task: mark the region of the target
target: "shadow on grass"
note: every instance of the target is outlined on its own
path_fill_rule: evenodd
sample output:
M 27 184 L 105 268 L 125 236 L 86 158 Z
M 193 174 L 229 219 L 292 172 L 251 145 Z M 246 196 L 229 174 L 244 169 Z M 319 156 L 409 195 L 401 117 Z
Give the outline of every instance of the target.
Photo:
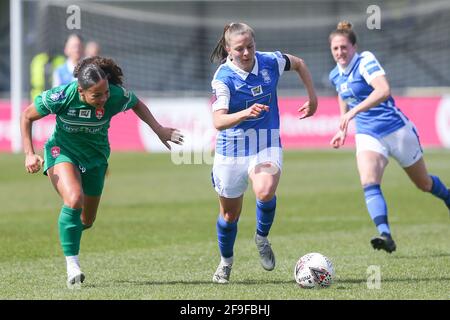
M 383 278 L 381 279 L 381 283 L 390 282 L 395 283 L 408 282 L 415 283 L 420 282 L 441 281 L 450 281 L 450 277 L 434 278 L 426 277 L 428 278 Z M 367 282 L 367 279 L 350 279 L 340 278 L 342 279 L 337 279 L 335 282 L 336 285 L 355 284 L 363 284 Z
M 431 258 L 435 258 L 450 257 L 450 253 L 435 253 L 437 254 L 419 255 L 399 255 L 393 254 L 391 258 L 394 259 L 416 259 Z
M 107 284 L 105 283 L 101 285 L 95 284 L 86 284 L 82 287 L 89 288 L 94 288 L 115 286 L 112 284 L 139 286 L 165 286 L 188 285 L 196 286 L 199 285 L 209 285 L 218 287 L 222 287 L 223 285 L 216 284 L 208 280 L 194 280 L 190 281 L 182 280 L 170 280 L 166 281 L 150 280 L 143 281 L 141 280 L 116 280 Z M 249 280 L 231 281 L 229 285 L 267 285 L 283 285 L 281 284 L 290 285 L 296 285 L 294 280 L 289 279 L 283 280 L 255 280 L 247 279 Z M 339 290 L 354 290 L 354 284 L 359 285 L 366 285 L 368 279 L 344 278 L 342 279 L 336 279 L 332 286 L 332 288 Z M 411 282 L 411 284 L 420 282 L 441 281 L 450 282 L 450 277 L 434 278 L 426 277 L 428 278 L 382 278 L 381 283 L 406 283 Z
M 179 280 L 159 281 L 154 281 L 150 280 L 146 281 L 130 280 L 119 280 L 115 283 L 121 284 L 142 285 L 181 285 L 179 284 L 188 285 L 203 285 L 207 284 L 219 286 L 211 281 L 194 280 L 192 281 Z M 257 285 L 264 284 L 295 284 L 294 280 L 252 280 L 243 280 L 231 281 L 230 284 L 235 285 L 254 285 L 259 284 Z
M 203 285 L 208 284 L 213 285 L 217 285 L 210 281 L 195 280 L 191 281 L 180 280 L 158 281 L 154 281 L 150 280 L 146 281 L 130 280 L 119 280 L 115 283 L 121 284 L 142 285 L 142 286 L 149 285 L 181 285 L 179 284 L 188 285 Z M 403 283 L 408 282 L 415 283 L 419 282 L 442 281 L 450 281 L 450 277 L 444 277 L 442 278 L 382 278 L 380 282 L 391 283 Z M 294 280 L 250 280 L 240 280 L 230 282 L 231 285 L 256 285 L 273 284 L 277 285 L 282 284 L 295 284 Z M 367 279 L 347 279 L 337 279 L 334 283 L 334 285 L 339 286 L 353 284 L 363 284 L 367 283 Z

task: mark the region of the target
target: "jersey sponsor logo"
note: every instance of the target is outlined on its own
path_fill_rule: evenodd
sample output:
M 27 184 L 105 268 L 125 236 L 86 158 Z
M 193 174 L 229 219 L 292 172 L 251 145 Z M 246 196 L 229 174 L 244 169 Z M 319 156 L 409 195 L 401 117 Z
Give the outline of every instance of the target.
M 75 117 L 77 113 L 77 110 L 75 109 L 69 109 L 67 113 L 68 116 L 72 116 Z
M 57 101 L 61 100 L 65 98 L 65 94 L 64 91 L 61 91 L 53 93 L 50 95 L 50 99 L 53 101 Z
M 262 69 L 261 72 L 261 74 L 263 78 L 264 83 L 268 84 L 272 81 L 271 80 L 269 73 L 267 69 Z
M 259 97 L 250 100 L 246 100 L 245 102 L 246 108 L 248 108 L 254 104 L 256 103 L 265 105 L 270 106 L 271 102 L 271 93 L 268 93 L 268 94 L 261 96 L 257 96 Z M 263 110 L 257 118 L 249 118 L 243 121 L 244 122 L 258 121 L 265 117 L 265 116 L 267 112 Z
M 96 134 L 102 130 L 102 126 L 96 127 L 89 127 L 81 126 L 81 127 L 66 125 L 68 124 L 63 124 L 63 126 L 62 127 L 64 131 L 71 133 L 79 133 L 77 132 L 83 133 Z
M 98 110 L 97 108 L 95 112 L 96 118 L 100 120 L 104 115 L 104 108 L 99 108 Z
M 259 95 L 263 93 L 262 87 L 260 84 L 259 86 L 251 88 L 252 95 L 255 96 Z
M 79 115 L 80 118 L 91 118 L 91 110 L 80 110 Z
M 58 157 L 60 154 L 60 147 L 56 146 L 55 146 L 51 148 L 51 155 L 54 159 Z

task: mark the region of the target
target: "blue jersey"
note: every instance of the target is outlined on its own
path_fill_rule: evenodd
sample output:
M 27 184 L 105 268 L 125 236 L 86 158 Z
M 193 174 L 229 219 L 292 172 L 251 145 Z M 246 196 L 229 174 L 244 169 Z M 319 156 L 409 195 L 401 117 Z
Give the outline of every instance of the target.
M 77 79 L 73 76 L 74 67 L 75 67 L 68 59 L 64 64 L 60 66 L 54 71 L 53 76 L 53 87 L 59 86 L 62 85 L 66 85 L 72 82 Z
M 213 104 L 213 111 L 221 109 L 227 109 L 229 114 L 241 111 L 257 103 L 269 106 L 269 112 L 263 111 L 258 118 L 247 119 L 233 127 L 218 132 L 216 142 L 216 152 L 225 156 L 238 157 L 251 155 L 270 147 L 281 147 L 279 128 L 280 124 L 276 90 L 279 78 L 283 72 L 287 61 L 280 52 L 255 52 L 255 64 L 253 70 L 249 73 L 239 68 L 229 60 L 219 66 L 212 81 L 212 87 L 216 100 Z
M 348 66 L 343 70 L 338 64 L 330 73 L 329 78 L 341 98 L 347 105 L 350 109 L 355 107 L 368 97 L 374 89 L 370 84 L 375 77 L 386 74 L 383 69 L 375 57 L 371 52 L 365 51 L 360 54 L 356 53 Z M 374 107 L 366 111 L 358 113 L 355 118 L 356 122 L 356 133 L 367 134 L 377 138 L 381 138 L 397 130 L 405 125 L 406 118 L 402 113 L 395 105 L 394 99 L 390 96 L 387 100 Z

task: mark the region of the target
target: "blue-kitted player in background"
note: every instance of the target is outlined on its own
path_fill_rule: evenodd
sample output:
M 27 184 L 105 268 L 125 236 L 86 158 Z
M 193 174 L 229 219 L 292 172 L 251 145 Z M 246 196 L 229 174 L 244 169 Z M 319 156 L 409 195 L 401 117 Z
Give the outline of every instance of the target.
M 62 85 L 66 85 L 76 80 L 73 74 L 75 68 L 79 61 L 83 58 L 84 52 L 84 46 L 82 37 L 79 35 L 74 33 L 69 35 L 66 40 L 64 48 L 64 53 L 67 58 L 64 64 L 58 67 L 53 73 L 53 82 L 52 86 L 55 87 Z
M 349 123 L 354 117 L 356 121 L 356 133 L 355 137 L 357 165 L 368 211 L 380 234 L 372 239 L 371 243 L 374 249 L 382 249 L 390 253 L 396 250 L 396 244 L 392 238 L 388 218 L 387 206 L 380 186 L 383 174 L 388 162 L 388 157 L 392 156 L 397 161 L 417 187 L 424 192 L 430 192 L 435 196 L 443 200 L 450 210 L 450 192 L 437 176 L 429 175 L 426 168 L 417 130 L 412 122 L 408 120 L 396 105 L 390 93 L 390 87 L 383 69 L 373 54 L 368 51 L 357 53 L 356 35 L 350 22 L 342 21 L 330 35 L 329 39 L 332 55 L 337 64 L 335 68 L 330 72 L 329 78 L 338 93 L 338 98 L 341 114 L 340 128 L 330 142 L 333 147 L 338 148 L 344 144 Z

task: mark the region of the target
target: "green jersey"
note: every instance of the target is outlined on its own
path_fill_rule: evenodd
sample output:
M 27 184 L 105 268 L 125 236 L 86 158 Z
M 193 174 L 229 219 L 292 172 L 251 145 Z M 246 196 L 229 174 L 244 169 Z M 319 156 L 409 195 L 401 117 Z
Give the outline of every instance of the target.
M 84 168 L 88 169 L 106 164 L 110 154 L 110 147 L 108 137 L 108 131 L 112 117 L 122 111 L 125 111 L 135 106 L 138 100 L 134 93 L 128 91 L 122 87 L 110 84 L 109 86 L 110 96 L 105 104 L 104 108 L 95 108 L 80 100 L 77 81 L 70 83 L 70 84 L 53 88 L 44 92 L 35 98 L 34 103 L 37 111 L 42 115 L 56 114 L 56 124 L 55 129 L 52 135 L 46 143 L 46 148 L 52 151 L 52 155 L 55 159 L 64 149 L 64 153 Z

